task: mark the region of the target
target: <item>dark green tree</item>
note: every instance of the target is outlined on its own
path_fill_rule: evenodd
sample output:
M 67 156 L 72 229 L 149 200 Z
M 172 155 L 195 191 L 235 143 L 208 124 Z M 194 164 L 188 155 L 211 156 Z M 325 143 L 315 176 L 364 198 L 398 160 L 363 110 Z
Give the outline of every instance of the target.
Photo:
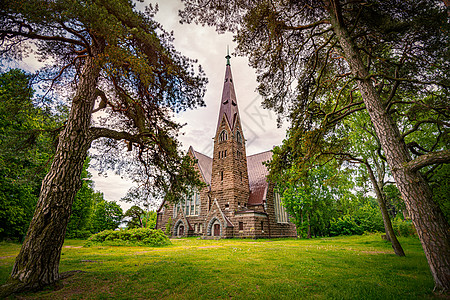
M 56 135 L 51 131 L 60 126 L 59 117 L 49 110 L 36 106 L 32 100 L 34 92 L 30 84 L 31 77 L 18 69 L 14 69 L 0 75 L 0 225 L 0 239 L 22 240 L 25 234 L 32 216 L 37 201 L 42 180 L 48 168 L 48 164 L 55 151 L 54 143 Z
M 92 228 L 93 232 L 99 232 L 105 230 L 115 230 L 120 224 L 122 220 L 123 216 L 123 212 L 121 208 L 116 202 L 104 200 L 96 203 L 93 215 L 92 222 Z
M 170 199 L 178 199 L 187 191 L 186 182 L 197 178 L 197 174 L 180 154 L 176 138 L 180 125 L 170 119 L 171 112 L 203 105 L 203 97 L 206 81 L 202 70 L 194 71 L 194 62 L 177 53 L 172 45 L 172 36 L 153 20 L 155 9 L 149 7 L 143 12 L 137 11 L 130 0 L 85 1 L 81 0 L 32 0 L 28 1 L 6 0 L 0 4 L 0 53 L 3 58 L 19 60 L 29 55 L 32 48 L 36 57 L 49 63 L 40 72 L 41 80 L 48 83 L 46 91 L 71 96 L 65 99 L 71 108 L 66 122 L 59 136 L 57 148 L 48 173 L 43 180 L 35 212 L 20 252 L 17 257 L 8 283 L 2 287 L 2 296 L 20 290 L 41 288 L 58 280 L 60 255 L 66 229 L 75 195 L 81 185 L 81 174 L 88 151 L 93 141 L 102 139 L 108 150 L 121 147 L 130 150 L 128 157 L 133 157 L 144 166 L 141 170 L 149 188 L 158 189 Z M 101 111 L 105 113 L 93 123 L 92 114 Z
M 250 64 L 257 69 L 260 93 L 264 98 L 265 106 L 291 118 L 294 129 L 311 136 L 312 146 L 342 120 L 356 111 L 367 110 L 386 160 L 418 233 L 438 291 L 450 291 L 450 228 L 442 212 L 434 201 L 431 190 L 420 170 L 429 166 L 450 161 L 450 151 L 446 145 L 442 146 L 439 142 L 448 132 L 448 91 L 449 83 L 448 62 L 449 26 L 447 9 L 441 0 L 425 1 L 374 0 L 368 1 L 316 0 L 288 1 L 257 1 L 185 0 L 186 8 L 181 13 L 183 21 L 195 21 L 216 26 L 220 31 L 235 30 L 238 44 L 238 54 L 248 55 Z M 426 124 L 434 124 L 438 130 L 433 134 L 435 147 L 425 148 L 417 142 L 413 143 L 405 141 Z M 405 117 L 412 123 L 403 129 L 397 123 L 399 117 Z M 305 160 L 315 158 L 317 147 L 309 147 Z M 417 155 L 419 147 L 426 149 Z
M 82 187 L 78 191 L 75 197 L 72 207 L 72 211 L 67 227 L 66 233 L 66 237 L 71 238 L 85 238 L 89 237 L 91 233 L 92 217 L 94 208 L 95 200 L 95 195 L 96 193 L 93 188 L 93 183 L 91 179 L 92 175 L 88 171 L 90 158 L 88 157 L 85 162 L 83 168 L 81 176 L 82 182 Z
M 125 212 L 124 217 L 127 217 L 131 219 L 127 222 L 127 227 L 130 228 L 141 228 L 146 226 L 144 226 L 144 222 L 143 220 L 145 216 L 145 212 L 139 207 L 135 205 L 131 207 Z

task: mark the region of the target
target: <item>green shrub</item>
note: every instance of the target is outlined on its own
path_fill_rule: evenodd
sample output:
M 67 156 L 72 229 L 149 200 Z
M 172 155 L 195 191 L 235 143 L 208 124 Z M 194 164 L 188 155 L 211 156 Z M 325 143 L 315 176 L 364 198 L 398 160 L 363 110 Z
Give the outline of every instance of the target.
M 348 215 L 344 215 L 344 216 L 332 220 L 330 226 L 330 236 L 347 235 L 359 235 L 363 234 L 364 230 L 361 226 L 357 224 L 357 223 L 353 217 Z
M 394 231 L 397 236 L 405 236 L 403 237 L 412 236 L 417 236 L 416 231 L 414 226 L 410 220 L 403 220 L 399 217 L 398 217 L 394 219 L 392 223 Z
M 90 237 L 92 233 L 88 230 L 84 229 L 80 230 L 73 230 L 69 232 L 66 233 L 66 238 L 71 239 L 86 239 Z
M 161 230 L 157 230 L 148 228 L 137 228 L 133 229 L 111 230 L 105 230 L 91 236 L 86 243 L 85 246 L 99 245 L 120 246 L 124 245 L 125 246 L 133 245 L 144 246 L 153 246 L 153 247 L 169 245 L 170 243 L 168 238 Z

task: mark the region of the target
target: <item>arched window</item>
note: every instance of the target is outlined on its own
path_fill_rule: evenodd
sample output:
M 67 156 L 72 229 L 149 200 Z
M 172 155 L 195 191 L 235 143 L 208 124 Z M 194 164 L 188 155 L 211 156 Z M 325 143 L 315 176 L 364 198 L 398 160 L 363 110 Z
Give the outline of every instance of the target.
M 277 192 L 274 191 L 274 201 L 275 215 L 277 223 L 288 223 L 289 219 L 288 220 L 288 215 L 285 208 L 282 204 L 282 202 L 280 196 Z
M 240 132 L 241 131 L 237 131 L 236 134 L 236 138 L 237 142 L 241 144 L 242 142 L 242 136 Z
M 228 138 L 227 132 L 224 130 L 220 133 L 219 138 L 219 142 L 226 141 Z
M 183 207 L 183 212 L 184 210 L 186 216 L 188 216 L 199 215 L 200 209 L 200 195 L 198 191 L 193 191 L 193 194 L 187 197 L 186 198 Z

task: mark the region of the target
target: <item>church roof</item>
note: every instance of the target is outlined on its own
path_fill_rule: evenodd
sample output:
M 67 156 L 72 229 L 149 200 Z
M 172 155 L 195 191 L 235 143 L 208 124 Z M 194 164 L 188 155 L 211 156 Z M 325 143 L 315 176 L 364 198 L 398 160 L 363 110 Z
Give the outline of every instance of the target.
M 267 176 L 269 172 L 267 168 L 263 163 L 263 162 L 271 160 L 272 156 L 272 152 L 270 150 L 254 155 L 247 156 L 248 175 L 250 190 L 250 194 L 248 202 L 249 205 L 254 205 L 263 204 L 267 191 L 268 185 Z
M 231 71 L 231 67 L 229 63 L 229 55 L 227 55 L 227 61 L 225 77 L 219 114 L 217 127 L 217 131 L 218 130 L 224 116 L 232 130 L 234 128 L 237 117 L 239 114 L 233 80 Z
M 209 157 L 201 153 L 194 150 L 191 145 L 192 152 L 194 156 L 198 161 L 198 165 L 204 179 L 207 184 L 209 185 L 211 184 L 212 168 L 212 158 Z

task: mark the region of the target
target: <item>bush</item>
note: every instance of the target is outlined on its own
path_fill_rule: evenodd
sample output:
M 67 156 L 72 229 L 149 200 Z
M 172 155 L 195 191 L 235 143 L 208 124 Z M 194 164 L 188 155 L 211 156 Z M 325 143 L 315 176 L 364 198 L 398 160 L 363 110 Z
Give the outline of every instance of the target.
M 416 231 L 414 226 L 410 220 L 403 220 L 399 217 L 398 217 L 394 219 L 392 223 L 394 231 L 397 236 L 405 236 L 403 237 L 412 236 L 416 236 Z
M 157 230 L 148 228 L 134 228 L 136 229 L 109 230 L 105 230 L 91 236 L 86 243 L 85 246 L 99 245 L 120 246 L 128 246 L 132 245 L 145 246 L 150 246 L 155 247 L 169 245 L 170 243 L 168 238 L 161 230 Z
M 66 238 L 71 239 L 86 239 L 90 237 L 92 233 L 88 230 L 84 229 L 80 230 L 73 230 L 69 232 L 66 233 Z
M 337 219 L 332 219 L 330 226 L 330 236 L 347 235 L 359 235 L 363 234 L 364 230 L 361 226 L 357 224 L 357 223 L 353 217 L 348 215 L 345 215 Z

